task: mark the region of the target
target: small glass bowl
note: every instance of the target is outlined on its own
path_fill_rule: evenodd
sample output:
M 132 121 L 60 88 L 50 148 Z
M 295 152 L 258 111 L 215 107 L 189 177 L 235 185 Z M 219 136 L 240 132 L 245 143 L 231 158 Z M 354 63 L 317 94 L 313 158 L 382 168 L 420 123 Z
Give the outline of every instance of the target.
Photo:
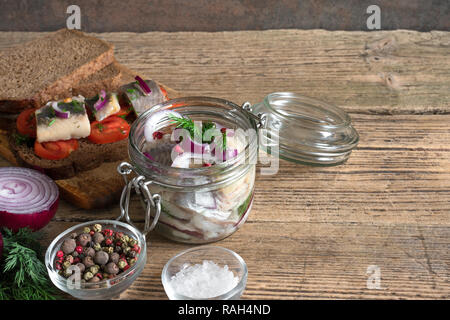
M 142 271 L 146 263 L 146 242 L 142 233 L 133 226 L 116 220 L 96 220 L 76 225 L 68 229 L 55 238 L 48 248 L 45 255 L 45 264 L 50 278 L 54 285 L 63 291 L 78 299 L 100 300 L 116 298 L 132 284 Z M 91 226 L 95 224 L 101 224 L 104 229 L 111 229 L 115 231 L 121 232 L 132 237 L 137 240 L 141 250 L 135 265 L 119 275 L 112 279 L 106 279 L 96 283 L 80 283 L 78 288 L 69 288 L 67 279 L 59 274 L 54 263 L 57 251 L 59 250 L 63 241 L 68 238 L 70 234 L 74 232 L 81 233 L 84 227 Z
M 248 272 L 246 263 L 238 254 L 226 248 L 215 246 L 201 246 L 182 251 L 170 259 L 163 268 L 161 277 L 163 286 L 167 295 L 170 300 L 197 300 L 197 299 L 183 295 L 175 291 L 175 290 L 170 283 L 171 278 L 181 270 L 185 264 L 193 265 L 198 264 L 202 264 L 204 260 L 212 261 L 222 267 L 226 265 L 239 279 L 237 285 L 227 292 L 219 296 L 202 299 L 205 300 L 236 300 L 240 298 L 246 286 Z

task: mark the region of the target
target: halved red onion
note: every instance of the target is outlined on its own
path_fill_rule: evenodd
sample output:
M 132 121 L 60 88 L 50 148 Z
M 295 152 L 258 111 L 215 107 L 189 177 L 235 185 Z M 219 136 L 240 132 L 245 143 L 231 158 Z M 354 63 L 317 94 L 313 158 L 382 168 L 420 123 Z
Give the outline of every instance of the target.
M 58 207 L 59 193 L 58 188 L 54 182 L 47 176 L 33 169 L 14 167 L 2 167 L 0 170 L 0 225 L 16 231 L 21 228 L 28 227 L 34 231 L 43 228 L 53 217 Z
M 157 112 L 152 115 L 147 119 L 145 124 L 144 127 L 144 134 L 146 141 L 151 142 L 155 140 L 153 137 L 153 133 L 158 130 L 157 129 L 157 125 L 162 119 L 166 117 L 170 114 L 177 117 L 183 117 L 178 113 L 174 111 L 168 110 L 163 110 L 158 112 Z
M 52 105 L 51 103 L 53 110 L 54 110 L 57 117 L 65 119 L 69 118 L 70 114 L 70 112 L 68 111 L 64 111 L 59 108 L 58 103 L 58 102 L 54 101 L 56 102 L 52 102 Z
M 94 107 L 97 111 L 102 109 L 106 104 L 108 100 L 106 98 L 106 92 L 103 90 L 101 90 L 98 101 L 94 104 Z
M 151 90 L 147 84 L 141 77 L 137 76 L 136 75 L 135 80 L 137 80 L 140 86 L 144 92 L 144 93 L 148 95 L 149 94 L 151 93 Z
M 197 159 L 209 163 L 213 162 L 215 159 L 209 155 L 207 154 L 198 154 L 187 152 L 183 152 L 185 153 L 178 154 L 173 161 L 172 166 L 172 167 L 183 168 L 189 168 L 190 166 L 191 160 Z

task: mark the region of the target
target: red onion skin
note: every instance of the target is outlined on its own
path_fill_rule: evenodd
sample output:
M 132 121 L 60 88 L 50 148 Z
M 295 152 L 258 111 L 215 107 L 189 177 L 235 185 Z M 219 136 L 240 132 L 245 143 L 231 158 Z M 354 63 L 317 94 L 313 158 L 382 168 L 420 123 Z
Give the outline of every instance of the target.
M 3 238 L 1 232 L 0 233 L 0 261 L 2 260 L 3 246 Z
M 160 220 L 157 222 L 165 225 L 178 231 L 189 235 L 192 236 L 202 239 L 204 238 L 204 235 L 202 233 L 194 231 L 184 230 L 178 228 L 174 226 L 167 222 L 164 222 Z
M 99 100 L 94 104 L 94 108 L 98 111 L 102 109 L 105 106 L 108 101 L 106 98 L 106 95 L 105 97 L 101 96 L 99 96 Z M 104 98 L 103 99 L 103 100 L 100 99 Z
M 155 161 L 153 157 L 147 152 L 143 152 L 143 153 L 146 157 L 152 161 Z
M 51 205 L 49 209 L 41 212 L 37 212 L 29 214 L 16 214 L 5 211 L 0 211 L 0 226 L 2 226 L 10 229 L 14 232 L 16 232 L 20 229 L 28 226 L 31 230 L 36 231 L 46 226 L 54 216 L 57 210 L 59 203 L 59 199 L 55 199 L 57 200 Z
M 54 109 L 56 116 L 63 119 L 68 119 L 69 116 L 68 113 L 64 113 Z

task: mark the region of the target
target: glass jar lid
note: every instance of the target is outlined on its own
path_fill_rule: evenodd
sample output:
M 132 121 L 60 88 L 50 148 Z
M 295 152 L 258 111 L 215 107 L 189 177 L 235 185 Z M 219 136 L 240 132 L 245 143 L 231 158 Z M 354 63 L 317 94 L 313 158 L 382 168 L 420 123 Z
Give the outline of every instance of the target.
M 251 112 L 259 118 L 261 123 L 260 130 L 260 148 L 273 155 L 289 161 L 311 165 L 322 166 L 338 165 L 346 161 L 359 141 L 359 135 L 352 125 L 349 115 L 343 110 L 331 104 L 290 92 L 278 92 L 269 94 L 263 101 L 254 105 L 244 103 L 243 108 Z

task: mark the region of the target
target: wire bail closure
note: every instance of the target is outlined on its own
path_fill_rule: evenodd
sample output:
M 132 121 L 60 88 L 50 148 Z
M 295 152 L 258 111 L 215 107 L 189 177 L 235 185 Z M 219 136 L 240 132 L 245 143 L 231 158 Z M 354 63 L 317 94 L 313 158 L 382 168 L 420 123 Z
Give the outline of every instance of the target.
M 135 227 L 129 215 L 129 207 L 131 194 L 131 190 L 134 188 L 135 192 L 140 196 L 140 200 L 145 212 L 145 222 L 143 234 L 144 239 L 148 232 L 153 230 L 158 222 L 161 211 L 161 196 L 158 194 L 152 194 L 149 189 L 149 185 L 153 182 L 145 179 L 146 176 L 138 175 L 133 166 L 127 162 L 121 162 L 117 168 L 118 173 L 121 174 L 125 181 L 125 185 L 120 198 L 120 215 L 116 220 L 120 221 L 123 219 L 131 225 Z M 155 212 L 152 223 L 150 224 L 152 208 L 155 208 Z M 130 180 L 129 181 L 127 176 L 134 172 L 137 175 Z
M 250 118 L 254 119 L 255 123 L 256 121 L 257 127 L 258 129 L 263 128 L 265 128 L 267 118 L 266 114 L 262 113 L 260 113 L 256 114 L 252 112 L 252 107 L 251 103 L 247 101 L 248 102 L 244 102 L 241 107 L 246 111 Z

